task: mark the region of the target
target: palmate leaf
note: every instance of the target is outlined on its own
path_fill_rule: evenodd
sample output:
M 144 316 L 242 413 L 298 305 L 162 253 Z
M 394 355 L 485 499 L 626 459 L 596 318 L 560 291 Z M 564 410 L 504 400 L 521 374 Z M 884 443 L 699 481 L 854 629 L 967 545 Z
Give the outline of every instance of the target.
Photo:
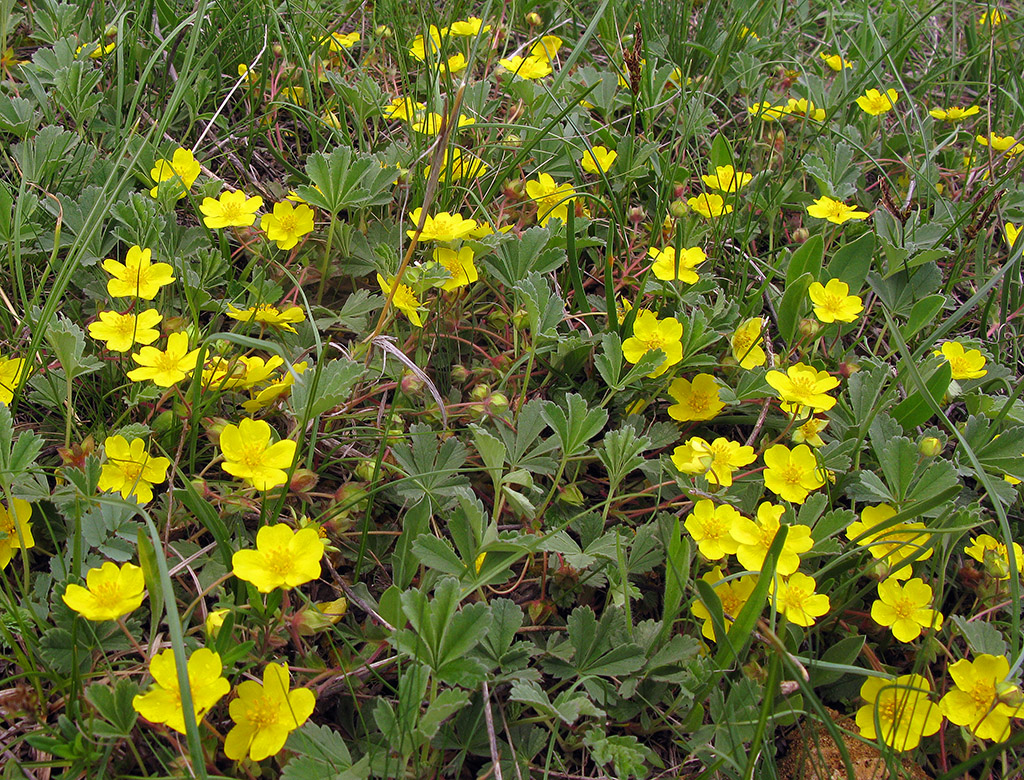
M 397 175 L 395 168 L 381 166 L 382 162 L 375 156 L 356 155 L 350 147 L 340 146 L 327 154 L 317 153 L 308 156 L 306 164 L 306 171 L 312 186 L 303 185 L 296 188 L 296 194 L 313 207 L 322 208 L 333 215 L 344 209 L 361 208 L 389 203 L 392 198 L 392 185 Z
M 555 432 L 561 444 L 564 456 L 571 457 L 587 451 L 587 442 L 602 430 L 608 418 L 608 412 L 602 408 L 588 409 L 586 401 L 580 395 L 573 393 L 566 396 L 566 406 L 564 410 L 553 402 L 546 402 L 542 412 L 543 417 Z
M 406 445 L 396 445 L 392 449 L 397 465 L 407 474 L 407 479 L 395 485 L 397 492 L 412 501 L 419 501 L 425 496 L 431 496 L 435 501 L 453 496 L 470 482 L 462 470 L 467 458 L 467 448 L 454 436 L 439 445 L 437 435 L 427 425 L 412 425 L 410 429 L 410 443 Z

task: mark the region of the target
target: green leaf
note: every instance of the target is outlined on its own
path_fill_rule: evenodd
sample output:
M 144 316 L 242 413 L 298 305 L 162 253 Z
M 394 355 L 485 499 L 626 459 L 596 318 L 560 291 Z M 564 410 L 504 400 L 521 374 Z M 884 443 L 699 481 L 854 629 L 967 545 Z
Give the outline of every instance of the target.
M 313 777 L 328 780 L 362 780 L 369 776 L 368 761 L 366 757 L 354 765 L 349 751 L 342 737 L 332 729 L 307 721 L 304 725 L 289 735 L 286 748 L 297 755 L 285 767 L 281 775 L 281 780 L 306 780 Z
M 615 779 L 624 780 L 633 777 L 643 780 L 649 774 L 649 765 L 657 761 L 657 757 L 633 735 L 622 736 L 618 735 L 606 736 L 600 729 L 592 728 L 584 735 L 584 743 L 590 750 L 590 757 L 602 767 L 612 763 Z M 715 139 L 724 137 L 720 133 Z
M 557 436 L 562 446 L 562 452 L 565 457 L 573 457 L 587 451 L 587 442 L 602 430 L 608 418 L 608 412 L 602 408 L 588 409 L 586 401 L 579 394 L 571 393 L 566 396 L 566 406 L 565 411 L 553 402 L 547 402 L 544 406 L 542 415 Z
M 915 303 L 910 313 L 907 324 L 901 329 L 904 339 L 909 342 L 922 328 L 934 322 L 936 317 L 946 303 L 946 296 L 939 294 L 933 294 L 921 299 Z
M 814 279 L 810 273 L 805 273 L 788 283 L 778 309 L 779 327 L 780 334 L 787 344 L 793 344 L 796 335 L 799 321 L 808 306 L 807 290 Z
M 982 621 L 970 621 L 959 615 L 951 615 L 950 619 L 964 638 L 974 655 L 989 654 L 1001 657 L 1006 655 L 1008 651 L 1008 646 L 1001 632 L 990 623 Z
M 414 540 L 412 547 L 417 560 L 422 564 L 443 573 L 459 577 L 466 573 L 467 565 L 458 556 L 448 542 L 435 536 L 431 533 L 424 533 Z
M 149 597 L 150 612 L 153 620 L 153 631 L 157 630 L 162 619 L 163 611 L 164 592 L 156 558 L 156 551 L 144 527 L 138 524 L 136 541 L 140 564 Z
M 871 266 L 875 250 L 875 234 L 869 231 L 856 240 L 841 247 L 834 254 L 828 266 L 828 277 L 838 279 L 849 286 L 851 293 L 856 293 L 862 289 Z
M 348 399 L 352 389 L 363 376 L 363 365 L 347 359 L 338 359 L 327 362 L 320 371 L 318 378 L 316 370 L 307 371 L 296 378 L 291 390 L 291 405 L 297 417 L 308 419 L 312 419 L 341 404 Z
M 140 690 L 139 686 L 130 680 L 120 679 L 115 683 L 113 688 L 106 684 L 96 683 L 89 686 L 85 692 L 87 698 L 101 716 L 113 727 L 105 736 L 117 736 L 128 737 L 139 717 L 132 705 L 132 700 Z
M 623 363 L 622 340 L 618 333 L 612 332 L 604 332 L 601 337 L 601 351 L 594 355 L 594 363 L 606 385 L 611 389 L 621 389 L 619 382 Z
M 490 601 L 491 611 L 491 621 L 487 634 L 481 641 L 478 650 L 496 665 L 501 664 L 503 658 L 510 649 L 515 639 L 516 633 L 523 624 L 525 617 L 522 608 L 509 599 L 499 598 Z
M 429 425 L 415 424 L 409 427 L 410 444 L 397 444 L 391 448 L 398 465 L 408 477 L 395 485 L 399 495 L 414 502 L 420 501 L 425 496 L 429 496 L 439 503 L 442 498 L 451 498 L 470 483 L 463 470 L 468 451 L 458 438 L 453 436 L 440 443 L 437 435 Z
M 824 241 L 821 235 L 815 235 L 810 238 L 795 251 L 789 261 L 786 274 L 786 291 L 806 274 L 810 274 L 812 281 L 818 281 L 821 275 L 824 253 Z
M 552 235 L 550 229 L 538 226 L 528 229 L 514 238 L 506 236 L 501 238 L 494 254 L 487 255 L 483 261 L 492 275 L 507 287 L 512 288 L 524 280 L 532 273 L 547 274 L 559 268 L 565 261 L 567 256 L 564 248 L 548 247 Z
M 564 306 L 560 298 L 554 295 L 546 277 L 536 272 L 532 272 L 512 288 L 522 297 L 522 304 L 527 313 L 528 330 L 536 341 L 539 337 L 556 338 L 556 326 L 565 318 Z
M 426 712 L 421 716 L 418 726 L 418 731 L 428 739 L 433 738 L 444 721 L 466 706 L 471 698 L 467 691 L 458 689 L 448 689 L 441 692 L 429 706 Z
M 866 640 L 864 636 L 850 636 L 839 640 L 825 649 L 821 656 L 820 661 L 826 664 L 851 667 L 860 654 Z M 820 667 L 812 661 L 807 664 L 809 676 L 809 683 L 814 689 L 835 683 L 846 673 L 840 668 L 828 668 Z
M 597 450 L 598 456 L 608 471 L 610 486 L 610 493 L 615 491 L 624 478 L 632 471 L 644 463 L 643 453 L 650 447 L 650 439 L 644 436 L 639 436 L 633 427 L 627 425 L 622 428 L 607 433 L 603 440 L 603 446 Z
M 736 165 L 736 159 L 731 145 L 725 133 L 719 133 L 716 134 L 712 142 L 710 158 L 712 168 Z
M 486 470 L 491 478 L 494 489 L 497 493 L 501 482 L 506 453 L 506 448 L 501 439 L 489 433 L 480 426 L 472 423 L 470 427 L 472 432 L 474 444 L 482 459 Z
M 46 338 L 65 373 L 69 382 L 82 375 L 95 371 L 102 366 L 102 362 L 93 356 L 84 356 L 85 346 L 85 333 L 78 325 L 58 314 L 46 330 Z
M 938 365 L 933 373 L 925 381 L 925 386 L 933 404 L 929 404 L 927 398 L 920 392 L 914 392 L 896 406 L 892 411 L 892 416 L 905 430 L 910 430 L 924 424 L 934 415 L 933 407 L 941 407 L 941 400 L 948 389 L 951 379 L 951 364 L 944 360 Z
M 398 173 L 394 167 L 385 167 L 377 156 L 368 156 L 355 153 L 351 147 L 339 146 L 327 154 L 315 153 L 308 157 L 305 168 L 312 185 L 296 187 L 296 194 L 312 206 L 326 210 L 329 214 L 336 214 L 345 209 L 358 209 L 389 203 L 393 196 L 393 183 Z

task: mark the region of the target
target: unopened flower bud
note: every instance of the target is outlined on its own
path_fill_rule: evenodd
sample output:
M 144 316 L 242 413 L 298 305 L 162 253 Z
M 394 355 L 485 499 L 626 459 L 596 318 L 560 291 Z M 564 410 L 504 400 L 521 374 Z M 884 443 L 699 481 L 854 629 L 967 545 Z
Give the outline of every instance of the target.
M 522 179 L 509 179 L 502 186 L 502 193 L 506 198 L 515 199 L 520 199 L 524 196 L 525 190 L 525 186 Z
M 501 393 L 492 393 L 485 401 L 488 413 L 496 415 L 500 414 L 507 410 L 509 405 L 508 397 Z
M 295 624 L 299 634 L 303 636 L 310 636 L 323 631 L 340 621 L 347 611 L 348 601 L 343 597 L 333 601 L 317 603 L 308 608 L 302 610 L 295 618 Z
M 536 11 L 530 11 L 526 16 L 526 22 L 529 26 L 533 27 L 537 27 L 544 23 L 541 16 Z
M 204 625 L 207 635 L 211 638 L 216 638 L 218 635 L 226 617 L 230 610 L 225 608 L 212 611 L 208 614 Z
M 382 38 L 389 38 L 393 36 L 393 32 L 389 26 L 381 24 L 377 26 L 375 30 L 376 34 Z
M 509 321 L 508 315 L 502 310 L 496 308 L 493 309 L 487 314 L 486 319 L 490 326 L 496 328 L 501 328 L 507 325 Z
M 455 364 L 452 368 L 450 376 L 452 381 L 461 384 L 467 382 L 472 376 L 472 372 L 463 365 L 461 364 Z
M 484 400 L 491 392 L 490 386 L 486 384 L 481 383 L 474 386 L 470 391 L 470 398 L 474 401 L 480 402 Z
M 572 506 L 581 506 L 584 502 L 584 497 L 581 491 L 577 485 L 573 483 L 562 489 L 558 497 L 559 501 L 566 503 Z
M 669 210 L 673 217 L 680 218 L 684 216 L 687 212 L 687 207 L 685 201 L 681 199 L 676 199 L 671 202 L 669 206 Z
M 278 43 L 274 43 L 271 47 L 272 53 L 277 57 L 282 57 L 284 53 L 284 50 L 282 45 Z
M 424 390 L 425 383 L 421 377 L 408 369 L 403 375 L 400 382 L 400 388 L 402 393 L 409 396 L 417 396 Z
M 221 417 L 208 417 L 201 420 L 204 427 L 205 434 L 212 444 L 219 447 L 219 439 L 222 432 L 229 423 L 229 421 Z
M 638 225 L 644 221 L 647 215 L 645 209 L 640 206 L 634 206 L 629 209 L 627 213 L 627 217 L 630 222 L 635 225 Z
M 808 229 L 801 227 L 793 231 L 792 240 L 794 243 L 803 244 L 808 240 L 810 235 Z
M 317 473 L 309 469 L 303 468 L 297 468 L 292 477 L 290 484 L 290 490 L 295 493 L 306 493 L 314 489 L 319 481 L 319 477 Z
M 821 323 L 815 319 L 809 318 L 804 318 L 799 321 L 798 328 L 800 335 L 807 338 L 811 338 L 817 335 L 821 329 Z
M 516 310 L 512 316 L 513 325 L 518 329 L 522 329 L 527 321 L 528 313 L 525 309 L 519 308 L 521 309 Z
M 928 436 L 923 438 L 919 443 L 918 448 L 920 454 L 929 458 L 934 457 L 940 454 L 943 448 L 942 442 L 936 437 L 932 436 Z
M 354 473 L 358 479 L 364 482 L 370 482 L 373 478 L 376 468 L 376 462 L 372 459 L 367 458 L 359 460 L 355 467 Z

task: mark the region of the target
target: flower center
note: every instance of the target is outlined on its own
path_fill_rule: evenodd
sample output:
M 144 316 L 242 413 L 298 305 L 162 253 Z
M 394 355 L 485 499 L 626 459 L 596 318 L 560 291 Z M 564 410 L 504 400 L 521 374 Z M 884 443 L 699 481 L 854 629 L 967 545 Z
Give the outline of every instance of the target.
M 16 536 L 13 519 L 7 514 L 0 515 L 0 540 Z
M 278 703 L 265 694 L 261 694 L 249 702 L 246 715 L 248 720 L 255 726 L 257 731 L 277 725 L 280 719 L 280 708 Z
M 228 202 L 226 203 L 222 203 L 222 216 L 227 219 L 235 219 L 239 217 L 241 213 L 240 205 L 234 202 Z
M 296 219 L 294 215 L 287 215 L 279 218 L 279 229 L 286 234 L 294 233 L 296 228 Z
M 268 549 L 264 554 L 267 568 L 279 576 L 283 577 L 293 569 L 294 557 L 286 546 Z
M 121 599 L 121 590 L 117 581 L 111 582 L 107 581 L 99 584 L 91 591 L 99 604 L 104 607 L 111 607 L 117 604 Z
M 798 467 L 793 465 L 789 465 L 781 469 L 780 477 L 782 481 L 790 485 L 796 486 L 800 485 L 804 475 L 803 470 Z
M 982 680 L 977 682 L 968 693 L 978 709 L 987 712 L 993 703 L 996 696 L 994 681 L 989 681 Z
M 911 618 L 916 610 L 916 604 L 909 599 L 905 598 L 899 598 L 892 606 L 899 618 L 904 619 Z
M 790 586 L 785 589 L 785 592 L 782 598 L 782 602 L 786 610 L 802 611 L 805 600 L 810 596 L 809 592 L 801 588 Z
M 143 470 L 143 465 L 133 461 L 119 461 L 118 466 L 125 476 L 126 482 L 130 484 L 136 482 L 139 478 Z

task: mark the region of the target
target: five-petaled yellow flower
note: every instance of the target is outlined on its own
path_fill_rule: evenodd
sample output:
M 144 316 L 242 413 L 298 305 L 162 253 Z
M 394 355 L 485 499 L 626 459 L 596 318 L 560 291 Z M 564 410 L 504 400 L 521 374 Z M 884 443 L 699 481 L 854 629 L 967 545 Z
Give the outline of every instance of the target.
M 989 24 L 993 27 L 997 26 L 1009 18 L 1007 14 L 997 9 L 992 9 L 989 13 L 989 11 L 984 12 L 978 19 L 978 24 L 983 26 L 984 25 Z
M 805 117 L 814 121 L 823 122 L 826 117 L 826 113 L 824 109 L 815 106 L 813 102 L 805 98 L 789 98 L 784 112 L 789 116 Z
M 797 572 L 785 579 L 773 579 L 770 590 L 777 610 L 791 622 L 797 625 L 807 627 L 813 625 L 817 618 L 828 613 L 830 606 L 828 595 L 815 593 L 816 583 L 813 577 Z
M 953 723 L 968 727 L 974 735 L 981 739 L 1006 740 L 1010 733 L 1010 718 L 1024 717 L 1019 687 L 1007 680 L 1010 671 L 1007 657 L 980 653 L 973 662 L 964 658 L 949 666 L 948 671 L 956 687 L 945 694 L 939 704 L 942 713 Z
M 32 508 L 29 502 L 19 498 L 13 498 L 9 506 L 0 505 L 0 570 L 4 569 L 13 557 L 14 551 L 19 549 L 26 550 L 34 547 L 34 540 L 29 522 L 32 512 Z
M 691 209 L 707 219 L 711 219 L 732 213 L 733 209 L 732 205 L 725 203 L 724 199 L 719 195 L 714 193 L 702 193 L 699 196 L 688 198 L 687 203 Z
M 294 462 L 297 444 L 294 440 L 285 439 L 271 444 L 271 427 L 266 421 L 243 418 L 238 425 L 227 424 L 221 433 L 219 441 L 224 458 L 223 470 L 259 490 L 264 491 L 285 484 L 287 480 L 286 470 L 290 468 Z
M 414 292 L 407 284 L 399 283 L 392 299 L 393 305 L 405 314 L 411 323 L 417 327 L 422 327 L 422 322 L 419 311 L 423 305 Z M 395 282 L 394 276 L 386 280 L 381 274 L 377 273 L 376 277 L 379 286 L 385 296 L 390 295 Z
M 257 533 L 255 550 L 240 550 L 232 556 L 233 573 L 238 578 L 251 583 L 262 593 L 268 593 L 278 588 L 293 588 L 320 577 L 324 548 L 316 529 L 308 527 L 294 531 L 284 524 L 262 527 Z
M 519 55 L 508 58 L 500 59 L 498 64 L 505 70 L 520 78 L 527 80 L 534 80 L 545 77 L 553 72 L 550 64 L 550 60 L 545 57 L 529 56 L 525 58 Z
M 721 567 L 716 565 L 712 570 L 702 576 L 702 580 L 713 586 L 720 601 L 724 617 L 724 626 L 728 630 L 733 621 L 749 598 L 757 583 L 757 577 L 747 575 L 724 582 Z M 704 637 L 712 641 L 717 641 L 715 635 L 710 613 L 704 603 L 698 599 L 693 604 L 691 608 L 694 616 L 703 621 L 701 632 Z
M 763 318 L 756 317 L 747 320 L 739 326 L 730 338 L 733 357 L 742 369 L 749 370 L 766 363 L 767 357 L 765 352 L 761 345 L 763 341 L 762 331 L 763 327 Z
M 716 166 L 713 173 L 709 175 L 702 175 L 703 183 L 712 189 L 729 193 L 737 192 L 749 184 L 753 177 L 749 172 L 736 171 L 732 165 Z
M 148 454 L 144 439 L 133 439 L 130 443 L 121 435 L 106 438 L 104 445 L 106 460 L 102 467 L 98 488 L 102 490 L 119 491 L 125 500 L 133 496 L 142 506 L 152 500 L 153 494 L 152 486 L 166 481 L 166 474 L 171 462 L 165 457 L 152 457 Z
M 0 358 L 0 404 L 7 406 L 13 400 L 14 394 L 24 379 L 26 362 L 20 358 Z
M 672 418 L 679 421 L 699 421 L 713 419 L 726 405 L 720 398 L 720 386 L 713 376 L 702 373 L 695 376 L 692 382 L 684 378 L 678 378 L 672 381 L 667 392 L 677 402 L 668 407 L 667 411 Z
M 749 570 L 760 571 L 769 550 L 781 526 L 781 518 L 785 511 L 783 506 L 762 502 L 758 508 L 756 521 L 743 517 L 735 521 L 730 532 L 738 544 L 736 554 L 740 565 Z M 789 526 L 785 542 L 777 560 L 776 571 L 778 575 L 786 576 L 794 574 L 799 567 L 800 555 L 809 551 L 813 546 L 810 527 L 798 523 Z
M 845 68 L 853 68 L 854 62 L 844 59 L 841 55 L 822 52 L 819 55 L 826 65 L 834 71 L 838 72 Z
M 983 354 L 977 349 L 965 350 L 961 343 L 953 341 L 947 341 L 942 344 L 940 350 L 933 351 L 934 356 L 943 358 L 949 362 L 952 370 L 951 377 L 955 380 L 980 379 L 988 373 L 985 367 L 986 360 Z
M 164 724 L 181 734 L 186 734 L 184 710 L 173 648 L 169 648 L 153 656 L 149 663 L 149 670 L 154 682 L 146 693 L 136 695 L 132 702 L 133 709 L 150 722 Z M 222 676 L 223 666 L 219 654 L 205 647 L 195 651 L 187 660 L 189 686 L 195 718 L 198 723 L 205 713 L 230 691 L 230 683 Z
M 150 191 L 151 197 L 157 197 L 158 192 L 165 188 L 169 192 L 175 192 L 178 199 L 184 198 L 201 172 L 201 167 L 191 151 L 183 148 L 179 148 L 174 151 L 171 161 L 164 159 L 158 159 L 150 173 L 151 178 L 157 183 Z
M 450 273 L 451 278 L 442 284 L 442 290 L 451 291 L 470 284 L 478 280 L 479 275 L 474 262 L 474 253 L 472 247 L 464 246 L 457 251 L 449 248 L 439 247 L 433 250 L 433 260 L 444 267 Z
M 592 174 L 605 173 L 612 167 L 617 158 L 617 152 L 613 150 L 609 150 L 603 146 L 595 146 L 590 149 L 585 151 L 580 160 L 581 165 L 584 171 Z
M 733 483 L 733 472 L 754 462 L 757 458 L 753 448 L 719 437 L 710 443 L 699 437 L 692 437 L 683 445 L 676 447 L 671 457 L 672 462 L 682 473 L 704 475 L 710 484 L 729 488 Z
M 465 238 L 477 227 L 477 221 L 463 217 L 459 214 L 452 214 L 448 212 L 441 212 L 433 216 L 427 215 L 424 222 L 422 231 L 419 236 L 419 241 L 427 241 L 450 242 Z M 422 215 L 422 208 L 418 208 L 408 214 L 414 226 L 418 225 Z M 405 231 L 410 239 L 416 235 L 416 231 L 414 229 Z
M 142 568 L 127 562 L 120 567 L 108 561 L 99 568 L 92 568 L 86 574 L 86 587 L 74 584 L 68 586 L 63 596 L 63 600 L 67 606 L 90 621 L 116 620 L 132 612 L 140 606 L 144 598 L 145 583 Z
M 738 544 L 730 533 L 734 523 L 742 517 L 736 509 L 726 504 L 716 505 L 709 499 L 701 499 L 695 503 L 693 510 L 684 522 L 684 527 L 697 543 L 701 555 L 710 560 L 718 560 L 736 552 Z
M 139 353 L 133 353 L 132 357 L 141 367 L 128 372 L 127 377 L 134 382 L 151 380 L 160 387 L 171 387 L 184 379 L 196 368 L 198 361 L 199 349 L 188 351 L 188 334 L 181 332 L 169 334 L 166 350 L 162 351 L 152 346 L 143 346 Z
M 700 247 L 684 248 L 678 256 L 674 247 L 670 246 L 660 249 L 652 247 L 648 250 L 649 256 L 653 258 L 652 271 L 659 280 L 666 281 L 678 280 L 688 284 L 694 284 L 699 280 L 699 276 L 693 269 L 707 260 L 706 252 Z
M 633 335 L 622 343 L 623 355 L 628 362 L 635 364 L 649 351 L 660 349 L 665 355 L 665 359 L 647 376 L 656 377 L 665 373 L 669 367 L 682 361 L 682 339 L 683 327 L 673 316 L 659 320 L 655 313 L 647 310 L 640 310 L 633 323 Z
M 942 722 L 942 712 L 929 698 L 932 689 L 927 679 L 917 673 L 898 677 L 894 680 L 871 676 L 862 684 L 860 695 L 867 703 L 856 712 L 856 723 L 861 735 L 868 739 L 881 739 L 883 743 L 898 751 L 912 750 L 918 746 L 922 737 L 931 735 L 937 732 Z
M 964 549 L 964 553 L 985 566 L 986 570 L 998 579 L 1004 580 L 1009 579 L 1012 570 L 1009 559 L 1007 545 L 1001 541 L 988 534 L 981 534 L 972 540 Z M 1017 573 L 1024 574 L 1024 550 L 1018 542 L 1012 542 L 1012 547 Z
M 151 263 L 152 254 L 150 248 L 143 249 L 137 245 L 131 247 L 126 254 L 124 264 L 110 258 L 104 260 L 102 266 L 113 278 L 107 282 L 107 292 L 113 297 L 136 297 L 146 300 L 153 300 L 161 288 L 175 281 L 170 264 L 160 262 Z
M 749 113 L 756 118 L 769 122 L 774 121 L 785 115 L 785 106 L 779 105 L 777 106 L 765 101 L 748 107 Z
M 942 614 L 931 608 L 933 593 L 932 588 L 919 578 L 910 579 L 904 584 L 893 578 L 888 578 L 878 584 L 878 599 L 871 605 L 871 616 L 873 620 L 883 626 L 890 628 L 895 638 L 900 642 L 907 643 L 917 639 L 924 630 L 929 628 L 940 629 L 943 622 Z
M 828 391 L 836 388 L 840 381 L 827 372 L 802 363 L 796 363 L 784 372 L 776 370 L 769 371 L 766 375 L 766 380 L 776 391 L 782 402 L 782 410 L 794 414 L 800 414 L 807 409 L 815 411 L 827 411 L 835 405 L 836 399 L 828 395 Z
M 450 25 L 449 30 L 450 34 L 454 36 L 473 36 L 490 31 L 492 27 L 490 24 L 484 24 L 481 18 L 471 16 L 464 20 L 455 22 Z
M 857 206 L 851 206 L 841 201 L 830 198 L 826 196 L 822 196 L 814 201 L 807 209 L 808 214 L 813 217 L 824 219 L 835 224 L 842 224 L 850 220 L 861 220 L 870 217 L 869 213 L 857 210 Z
M 863 300 L 858 296 L 849 294 L 849 285 L 833 277 L 824 285 L 816 281 L 811 283 L 808 289 L 808 294 L 812 302 L 815 316 L 823 323 L 844 322 L 854 322 L 863 310 Z
M 545 226 L 550 219 L 557 218 L 563 222 L 567 222 L 567 211 L 569 204 L 573 203 L 576 193 L 571 184 L 565 183 L 557 185 L 549 174 L 540 173 L 536 181 L 532 180 L 526 181 L 526 190 L 529 197 L 537 203 L 538 217 L 541 226 Z
M 888 521 L 896 515 L 896 510 L 887 503 L 874 506 L 865 506 L 861 513 L 860 520 L 849 525 L 845 532 L 848 539 L 862 546 L 867 546 L 872 556 L 886 564 L 888 568 L 887 576 L 901 580 L 908 579 L 912 573 L 911 565 L 905 562 L 911 559 L 924 561 L 931 557 L 934 550 L 928 543 L 932 535 L 922 522 L 902 522 L 894 525 Z
M 261 325 L 268 325 L 280 328 L 289 332 L 297 333 L 292 324 L 305 321 L 305 315 L 301 307 L 294 305 L 282 310 L 271 304 L 261 304 L 242 311 L 229 302 L 226 316 L 241 322 L 255 322 Z
M 455 147 L 451 149 L 445 149 L 438 181 L 442 182 L 459 181 L 465 178 L 479 178 L 488 170 L 488 166 L 480 159 L 468 153 L 464 153 L 461 149 Z M 429 178 L 431 167 L 427 166 L 424 170 L 424 177 Z
M 766 466 L 763 476 L 765 487 L 783 499 L 793 503 L 802 504 L 810 492 L 825 485 L 825 478 L 810 447 L 804 444 L 799 445 L 791 450 L 784 445 L 778 444 L 767 449 L 763 455 Z
M 123 314 L 113 311 L 99 312 L 98 321 L 88 324 L 89 335 L 98 340 L 104 341 L 107 349 L 116 352 L 127 352 L 136 344 L 149 345 L 159 339 L 159 332 L 155 327 L 162 319 L 162 315 L 155 309 L 148 309 L 136 315 L 131 313 Z
M 929 114 L 937 120 L 955 123 L 963 120 L 980 112 L 980 106 L 974 105 L 966 108 L 958 107 L 951 107 L 944 109 L 938 108 L 929 110 Z
M 892 109 L 894 105 L 899 99 L 899 93 L 894 89 L 889 89 L 883 93 L 876 89 L 868 89 L 865 94 L 856 99 L 857 105 L 866 113 L 872 116 L 877 116 L 887 112 Z
M 204 224 L 209 228 L 214 229 L 230 227 L 249 227 L 255 223 L 255 213 L 263 206 L 263 200 L 261 196 L 247 197 L 242 190 L 232 191 L 224 190 L 217 199 L 206 197 L 200 205 L 200 210 L 204 215 Z
M 393 99 L 384 109 L 383 114 L 384 118 L 406 121 L 412 120 L 419 114 L 425 111 L 426 105 L 423 103 L 416 102 L 410 98 L 400 98 Z
M 975 139 L 982 146 L 990 147 L 995 151 L 1000 152 L 1004 152 L 1011 157 L 1024 152 L 1024 144 L 1019 143 L 1014 136 L 1000 136 L 995 133 L 991 133 L 987 136 L 981 135 L 977 135 Z
M 275 203 L 272 213 L 265 214 L 261 217 L 260 228 L 266 232 L 268 239 L 274 241 L 280 250 L 290 250 L 296 246 L 300 238 L 313 231 L 314 227 L 314 212 L 308 205 L 303 203 L 293 208 L 292 204 L 286 201 Z
M 307 721 L 315 706 L 315 693 L 305 688 L 290 690 L 288 664 L 269 663 L 264 671 L 263 684 L 250 680 L 244 681 L 237 686 L 238 697 L 230 703 L 229 712 L 235 724 L 226 737 L 224 745 L 225 756 L 238 762 L 247 756 L 254 761 L 260 761 L 279 752 L 284 746 L 289 734 Z

